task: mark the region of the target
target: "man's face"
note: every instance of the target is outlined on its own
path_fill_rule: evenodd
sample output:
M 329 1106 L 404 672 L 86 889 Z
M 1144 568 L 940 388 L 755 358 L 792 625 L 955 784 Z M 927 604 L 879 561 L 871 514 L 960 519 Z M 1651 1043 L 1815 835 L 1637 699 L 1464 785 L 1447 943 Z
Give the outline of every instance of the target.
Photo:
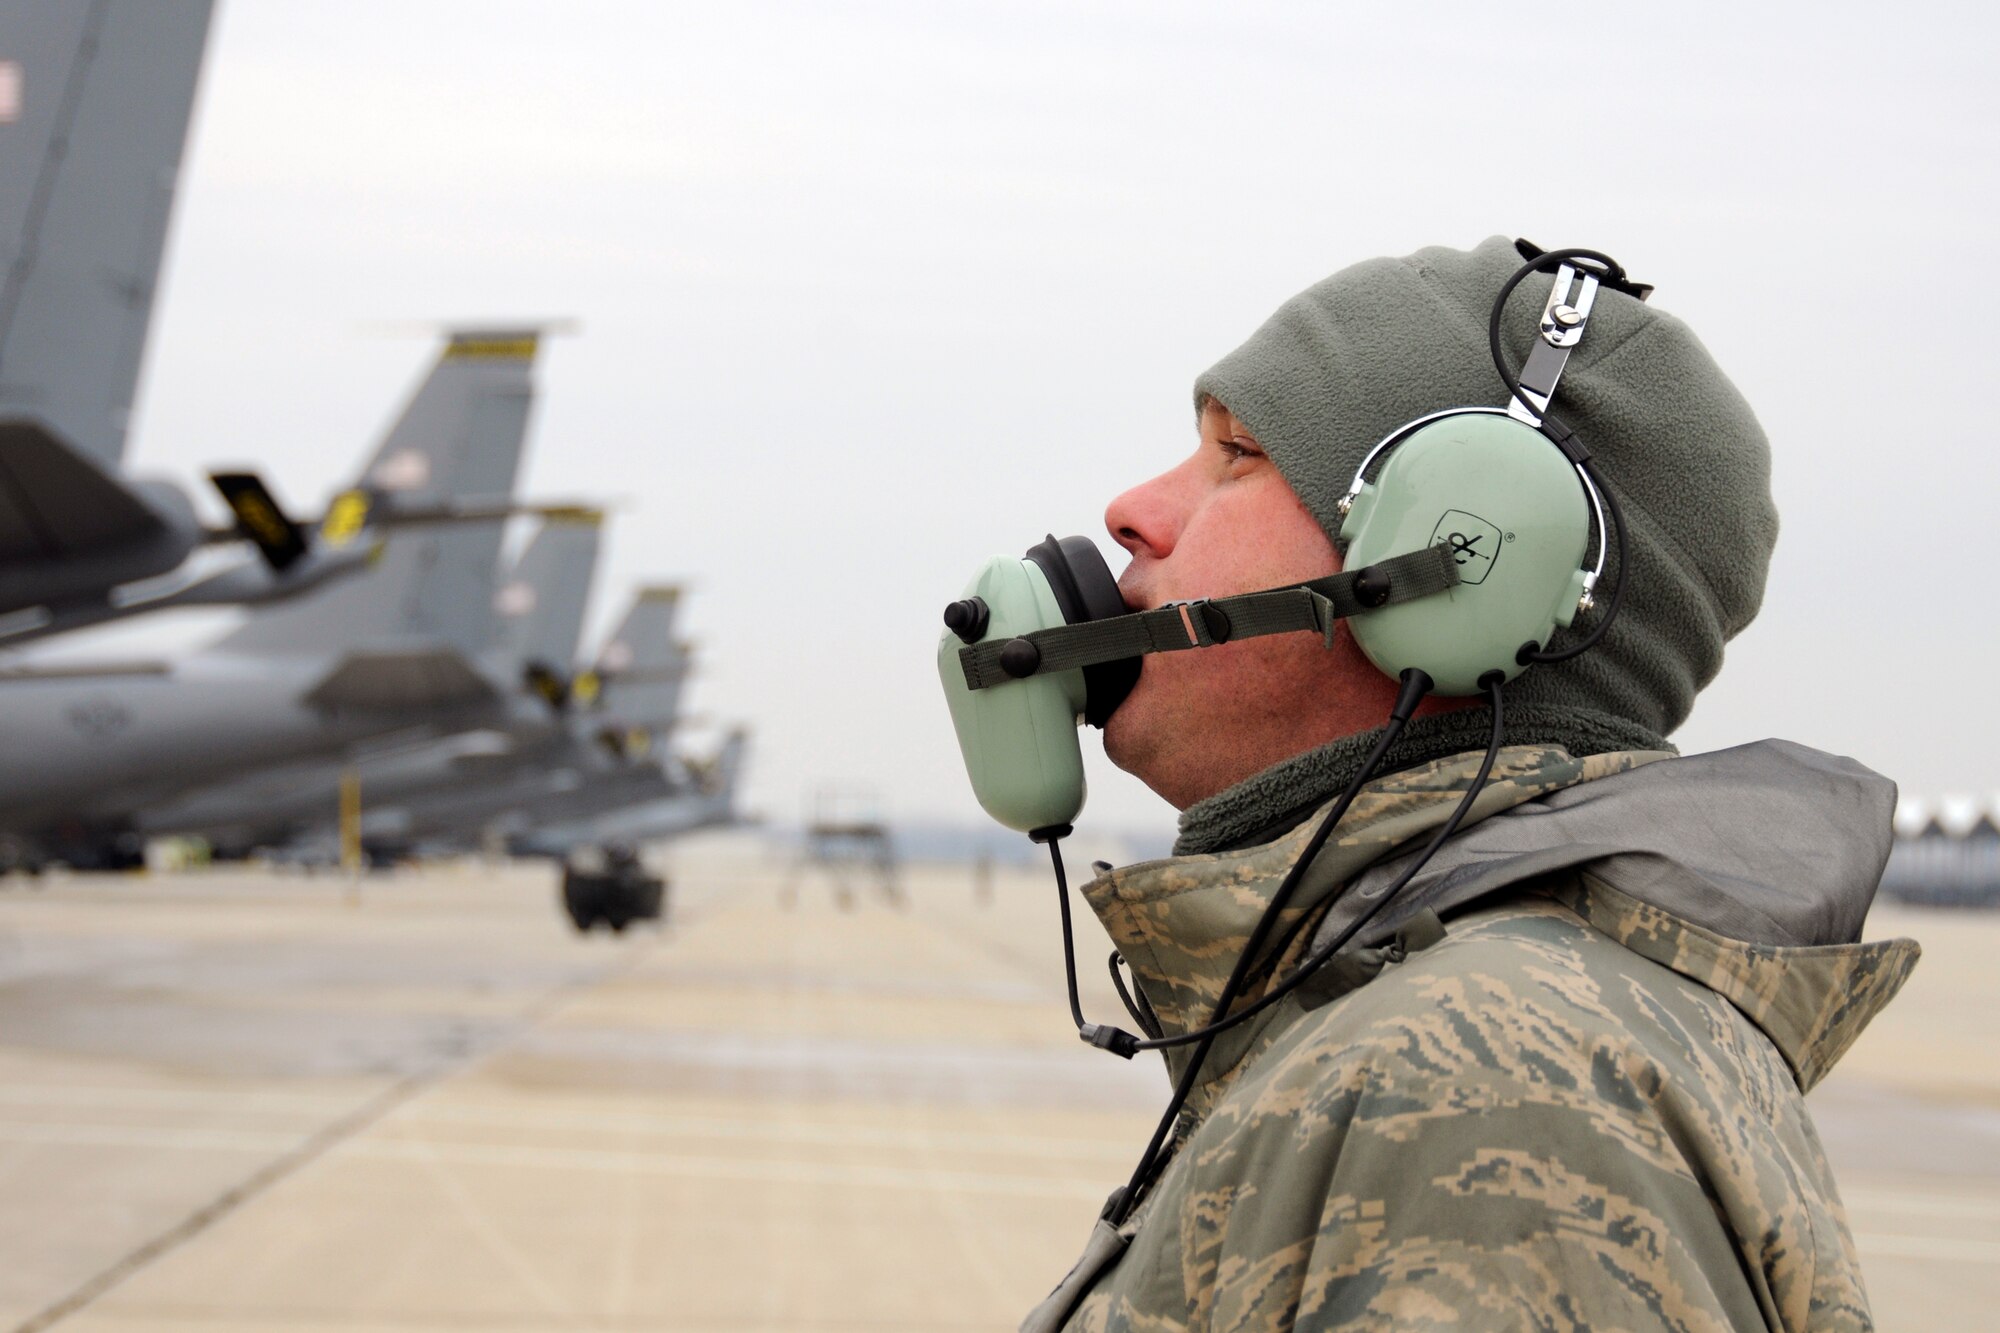
M 1285 758 L 1381 723 L 1395 694 L 1395 684 L 1372 667 L 1343 633 L 1331 652 L 1311 634 L 1280 634 L 1204 649 L 1146 656 L 1139 682 L 1105 727 L 1106 754 L 1180 809 L 1216 793 Z M 1177 467 L 1117 497 L 1106 510 L 1107 529 L 1132 558 L 1118 584 L 1130 609 L 1149 609 L 1170 601 L 1246 593 L 1321 577 L 1339 570 L 1339 559 L 1324 531 L 1239 419 L 1212 399 L 1202 408 L 1197 451 Z

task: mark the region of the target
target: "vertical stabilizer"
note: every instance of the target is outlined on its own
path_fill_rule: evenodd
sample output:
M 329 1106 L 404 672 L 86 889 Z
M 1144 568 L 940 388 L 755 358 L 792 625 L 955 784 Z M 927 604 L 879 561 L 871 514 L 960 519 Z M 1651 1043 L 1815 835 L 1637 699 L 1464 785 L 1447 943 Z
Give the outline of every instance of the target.
M 0 416 L 38 417 L 59 437 L 114 470 L 123 452 L 211 10 L 211 0 L 0 0 L 0 290 Z
M 710 761 L 704 784 L 706 793 L 718 799 L 719 806 L 726 808 L 732 805 L 748 757 L 749 739 L 747 729 L 739 727 L 729 732 L 718 752 Z
M 548 512 L 494 599 L 499 618 L 498 651 L 512 665 L 537 666 L 566 676 L 576 656 L 600 549 L 603 516 L 600 510 L 576 508 Z
M 245 624 L 215 645 L 223 651 L 280 655 L 315 654 L 419 642 L 447 646 L 469 656 L 487 651 L 495 634 L 494 598 L 505 520 L 491 519 L 391 528 L 383 555 L 372 569 L 311 595 L 255 612 Z M 540 336 L 535 330 L 455 332 L 354 486 L 372 512 L 511 497 L 520 465 L 533 390 L 531 373 Z M 331 512 L 338 517 L 347 507 L 337 501 Z M 322 538 L 335 545 L 341 538 L 328 532 Z
M 641 589 L 621 623 L 601 649 L 595 669 L 602 682 L 603 706 L 624 726 L 660 733 L 670 730 L 679 715 L 682 691 L 690 669 L 690 649 L 673 637 L 683 590 L 672 585 Z
M 595 668 L 608 679 L 626 673 L 659 670 L 675 661 L 674 631 L 683 590 L 675 585 L 658 585 L 640 589 L 626 614 L 601 648 Z

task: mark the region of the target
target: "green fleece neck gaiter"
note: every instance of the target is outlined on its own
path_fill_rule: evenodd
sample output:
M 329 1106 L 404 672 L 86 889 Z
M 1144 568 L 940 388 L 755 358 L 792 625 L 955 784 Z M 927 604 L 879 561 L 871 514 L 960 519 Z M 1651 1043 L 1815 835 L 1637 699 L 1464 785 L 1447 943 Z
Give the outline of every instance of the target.
M 1182 812 L 1175 856 L 1231 850 L 1255 845 L 1281 835 L 1344 790 L 1381 735 L 1379 729 L 1343 738 L 1286 760 Z M 1673 749 L 1665 740 L 1635 722 L 1584 708 L 1509 704 L 1503 724 L 1502 745 L 1560 745 L 1576 758 L 1611 752 Z M 1414 718 L 1386 757 L 1378 776 L 1468 751 L 1483 751 L 1491 736 L 1491 714 L 1482 707 Z

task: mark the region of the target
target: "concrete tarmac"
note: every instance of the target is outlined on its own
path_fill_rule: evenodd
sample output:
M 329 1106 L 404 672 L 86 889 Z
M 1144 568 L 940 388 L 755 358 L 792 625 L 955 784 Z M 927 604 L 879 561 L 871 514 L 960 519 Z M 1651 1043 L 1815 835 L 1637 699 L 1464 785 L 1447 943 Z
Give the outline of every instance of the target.
M 1126 1174 L 1167 1091 L 1159 1068 L 1084 1049 L 1067 1030 L 1051 886 L 1043 874 L 1000 872 L 984 905 L 963 868 L 912 872 L 903 911 L 865 892 L 844 912 L 829 882 L 808 879 L 791 908 L 779 904 L 788 869 L 739 837 L 689 843 L 676 855 L 674 917 L 665 929 L 577 938 L 560 915 L 545 867 L 460 865 L 347 883 L 256 871 L 61 879 L 0 890 L 0 1254 L 0 1329 L 230 1331 L 491 1330 L 995 1330 L 1011 1328 L 1074 1259 L 1104 1194 Z M 1847 1200 L 1882 1328 L 1985 1329 L 2000 1298 L 2000 976 L 2000 917 L 1879 912 L 1872 933 L 1916 933 L 1928 952 L 1909 988 L 1811 1100 Z M 1081 924 L 1086 1009 L 1115 1016 L 1099 931 Z

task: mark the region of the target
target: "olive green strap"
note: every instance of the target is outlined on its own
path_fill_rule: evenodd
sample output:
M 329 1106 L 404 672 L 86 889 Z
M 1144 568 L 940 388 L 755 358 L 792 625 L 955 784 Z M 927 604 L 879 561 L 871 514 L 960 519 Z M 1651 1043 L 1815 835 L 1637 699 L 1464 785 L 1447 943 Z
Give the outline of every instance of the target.
M 1355 614 L 1443 592 L 1459 582 L 1457 568 L 1447 545 L 1442 544 L 1290 587 L 1225 597 L 1173 603 L 1155 609 L 1081 624 L 1043 628 L 1015 638 L 989 640 L 961 649 L 960 658 L 968 688 L 977 690 L 1029 676 L 1047 674 L 1149 654 L 1201 647 L 1269 634 L 1310 630 L 1321 634 L 1330 648 L 1336 621 Z M 1033 654 L 1017 648 L 1011 658 L 1018 671 L 1002 665 L 1002 654 L 1017 642 L 1032 645 Z

